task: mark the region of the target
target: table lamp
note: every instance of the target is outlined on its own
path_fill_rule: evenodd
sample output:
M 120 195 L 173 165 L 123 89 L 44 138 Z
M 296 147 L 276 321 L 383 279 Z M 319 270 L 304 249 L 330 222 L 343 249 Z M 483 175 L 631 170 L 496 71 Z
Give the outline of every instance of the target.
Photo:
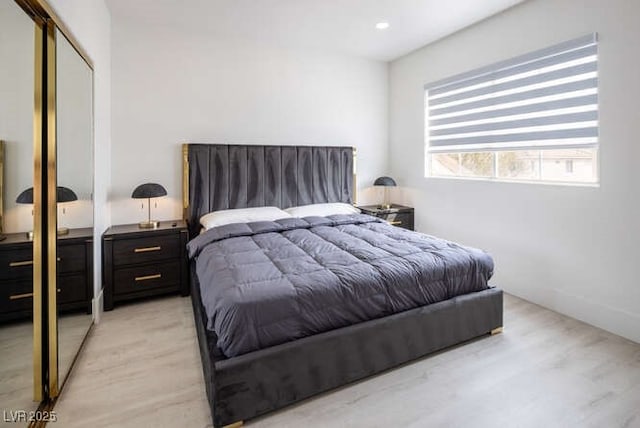
M 57 203 L 65 203 L 75 201 L 78 199 L 74 191 L 69 188 L 61 186 L 58 186 L 56 190 L 56 197 Z M 16 199 L 16 203 L 23 204 L 33 204 L 33 186 L 20 193 Z M 69 233 L 69 227 L 60 227 L 57 231 L 57 235 L 65 235 Z M 30 230 L 27 234 L 28 239 L 33 240 L 33 232 Z M 66 214 L 66 209 L 63 205 L 63 214 Z
M 159 226 L 160 222 L 156 220 L 151 220 L 150 209 L 150 199 L 165 196 L 167 195 L 166 189 L 162 185 L 155 183 L 146 183 L 140 185 L 134 189 L 131 197 L 135 199 L 148 199 L 148 217 L 147 221 L 140 222 L 139 225 L 140 228 L 156 228 Z M 157 208 L 157 202 L 156 205 Z
M 388 187 L 395 187 L 396 183 L 394 179 L 390 177 L 386 176 L 381 176 L 376 179 L 373 186 L 384 186 L 384 199 L 383 204 L 381 204 L 380 208 L 385 209 L 390 209 L 391 205 L 388 198 Z

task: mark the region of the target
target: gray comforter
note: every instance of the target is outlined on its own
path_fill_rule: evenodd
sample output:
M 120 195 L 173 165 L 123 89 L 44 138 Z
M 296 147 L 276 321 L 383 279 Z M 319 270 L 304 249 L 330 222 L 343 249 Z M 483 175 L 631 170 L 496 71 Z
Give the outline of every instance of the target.
M 379 219 L 365 215 L 337 215 L 328 217 L 289 218 L 276 221 L 235 224 L 213 228 L 188 243 L 189 257 L 196 260 L 196 268 L 209 329 L 217 334 L 218 346 L 228 358 L 303 337 L 441 301 L 459 295 L 485 289 L 493 271 L 493 259 L 485 252 L 389 225 Z

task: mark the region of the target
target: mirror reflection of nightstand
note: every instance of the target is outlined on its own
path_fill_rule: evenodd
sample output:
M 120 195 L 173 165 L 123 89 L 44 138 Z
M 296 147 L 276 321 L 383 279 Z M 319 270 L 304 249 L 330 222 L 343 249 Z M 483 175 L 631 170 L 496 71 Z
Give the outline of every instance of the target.
M 93 228 L 77 228 L 71 230 L 63 237 L 58 237 L 57 256 L 57 305 L 60 313 L 73 311 L 79 312 L 84 310 L 87 314 L 91 313 L 91 303 L 93 296 Z M 0 243 L 0 322 L 32 318 L 33 302 L 33 243 L 24 232 L 5 235 L 6 239 Z
M 390 204 L 390 208 L 382 207 L 379 205 L 358 206 L 362 213 L 381 218 L 388 222 L 389 224 L 410 230 L 414 230 L 414 209 L 415 208 L 396 204 Z

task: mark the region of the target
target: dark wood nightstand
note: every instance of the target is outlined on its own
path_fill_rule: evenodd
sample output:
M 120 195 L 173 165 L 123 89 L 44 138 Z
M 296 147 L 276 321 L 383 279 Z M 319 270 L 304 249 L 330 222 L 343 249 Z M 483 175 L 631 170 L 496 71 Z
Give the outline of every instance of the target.
M 414 230 L 414 208 L 406 206 L 394 204 L 391 204 L 391 207 L 387 209 L 383 208 L 378 205 L 358 206 L 362 213 L 367 214 L 381 218 L 393 225 L 410 230 Z
M 157 229 L 140 229 L 138 224 L 120 225 L 109 228 L 103 235 L 104 310 L 112 310 L 115 302 L 177 292 L 184 296 L 189 294 L 186 248 L 188 233 L 186 223 L 180 219 L 173 221 L 162 221 Z
M 57 256 L 58 260 L 57 273 L 57 286 L 58 292 L 57 303 L 59 311 L 68 311 L 82 309 L 91 314 L 91 302 L 93 295 L 93 228 L 88 228 L 71 229 L 67 235 L 58 236 Z M 0 321 L 5 321 L 30 317 L 32 313 L 33 301 L 33 242 L 27 238 L 26 233 L 7 234 L 7 239 L 0 241 Z

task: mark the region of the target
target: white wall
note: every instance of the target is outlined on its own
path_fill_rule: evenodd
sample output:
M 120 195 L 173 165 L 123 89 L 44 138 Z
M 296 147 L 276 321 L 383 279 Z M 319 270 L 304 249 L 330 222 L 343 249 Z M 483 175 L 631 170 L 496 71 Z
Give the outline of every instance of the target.
M 93 74 L 90 68 L 59 30 L 56 34 L 56 117 L 57 151 L 56 155 L 57 185 L 69 188 L 75 192 L 78 201 L 57 204 L 57 217 L 58 227 L 80 228 L 93 226 L 94 214 L 92 199 L 94 183 L 93 176 L 94 167 L 93 156 Z
M 640 86 L 640 54 L 637 43 L 640 38 L 640 2 L 625 0 L 531 0 L 395 61 L 390 65 L 390 171 L 403 187 L 402 200 L 415 206 L 418 230 L 489 250 L 496 259 L 496 270 L 493 283 L 509 292 L 631 339 L 640 342 L 640 279 L 638 275 L 640 232 L 637 217 L 640 210 L 637 165 L 640 152 L 638 137 Z M 599 32 L 600 150 L 601 184 L 599 188 L 503 183 L 424 178 L 424 151 L 423 84 L 577 37 L 594 31 Z
M 0 140 L 5 142 L 4 187 L 0 196 L 4 201 L 3 232 L 12 233 L 31 231 L 34 223 L 31 204 L 16 204 L 16 198 L 21 192 L 33 186 L 33 132 L 35 35 L 33 22 L 15 2 L 3 1 L 0 5 L 0 84 Z
M 107 196 L 110 182 L 111 166 L 111 27 L 109 10 L 103 0 L 49 0 L 52 6 L 91 58 L 94 68 L 94 162 L 95 166 L 94 205 L 95 214 L 94 221 L 95 228 L 94 243 L 94 275 L 95 295 L 98 296 L 102 287 L 101 270 L 101 235 L 111 223 L 109 205 Z
M 386 170 L 387 140 L 388 68 L 386 63 L 318 52 L 286 49 L 272 45 L 264 45 L 229 39 L 221 40 L 210 34 L 200 34 L 182 29 L 137 25 L 124 17 L 114 15 L 112 19 L 113 85 L 112 219 L 114 224 L 137 222 L 146 218 L 146 208 L 129 196 L 138 183 L 158 182 L 167 188 L 168 198 L 158 199 L 158 209 L 151 215 L 159 220 L 181 218 L 181 142 L 327 145 L 352 145 L 358 148 L 359 188 L 370 186 L 374 179 Z M 365 201 L 370 191 L 359 193 L 359 201 Z

